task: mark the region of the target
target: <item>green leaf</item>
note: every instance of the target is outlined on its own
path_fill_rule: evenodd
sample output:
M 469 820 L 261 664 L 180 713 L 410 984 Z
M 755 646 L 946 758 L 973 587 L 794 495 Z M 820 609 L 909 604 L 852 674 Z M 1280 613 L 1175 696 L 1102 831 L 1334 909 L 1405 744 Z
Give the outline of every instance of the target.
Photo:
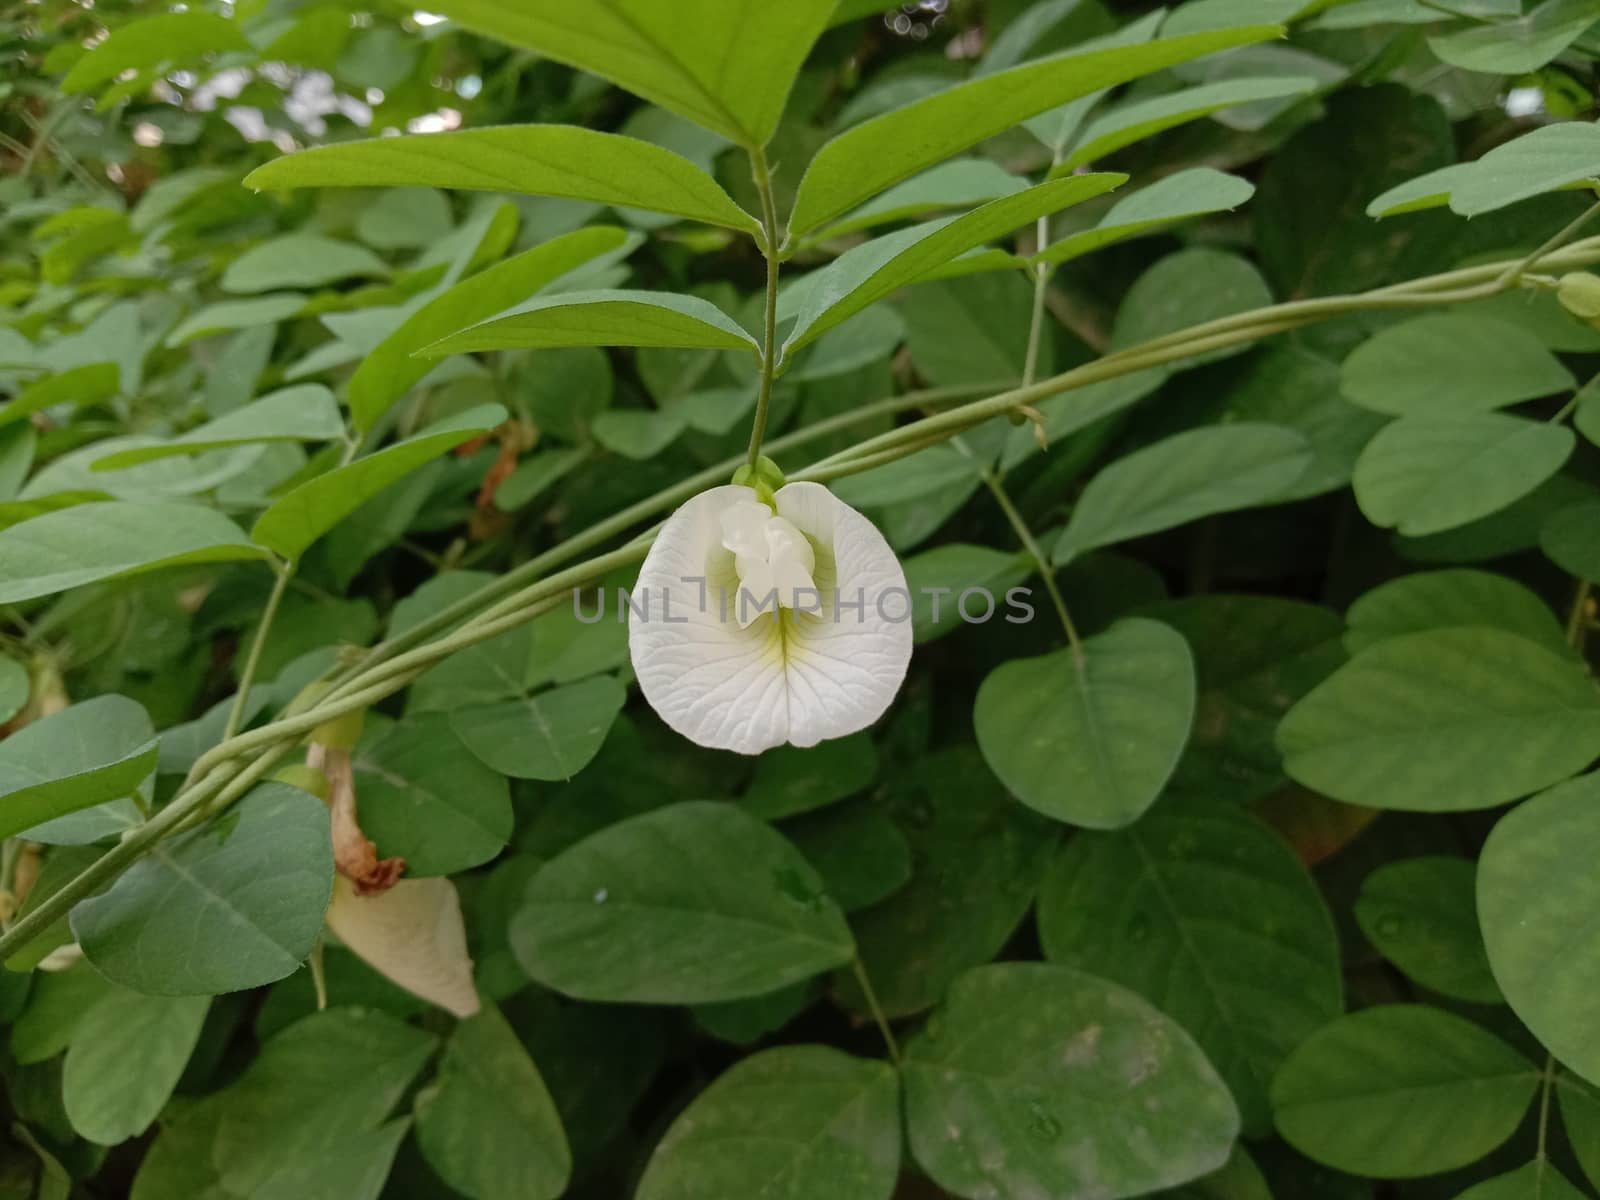
M 1576 1188 L 1546 1159 L 1541 1158 L 1513 1171 L 1476 1184 L 1460 1194 L 1457 1200 L 1585 1200 L 1584 1194 Z
M 70 404 L 76 407 L 96 403 L 115 394 L 119 388 L 120 370 L 113 362 L 96 362 L 48 374 L 36 380 L 0 408 L 0 426 L 19 421 L 60 404 Z
M 111 1147 L 145 1132 L 166 1105 L 197 1043 L 210 1005 L 209 997 L 150 997 L 116 989 L 101 999 L 78 1024 L 64 1062 L 61 1099 L 74 1131 L 89 1141 Z
M 374 1131 L 356 1134 L 280 1166 L 252 1196 L 252 1200 L 306 1200 L 310 1197 L 327 1197 L 332 1200 L 377 1200 L 384 1189 L 401 1143 L 410 1128 L 410 1120 L 400 1119 L 391 1122 Z
M 206 305 L 192 313 L 168 335 L 165 345 L 169 348 L 178 348 L 196 339 L 224 332 L 275 324 L 301 313 L 306 308 L 306 297 L 297 293 L 281 293 L 239 300 L 228 300 Z
M 1236 208 L 1249 200 L 1256 190 L 1249 181 L 1210 168 L 1200 167 L 1183 170 L 1118 200 L 1095 226 L 1053 242 L 1032 257 L 1032 263 L 1058 265 L 1119 242 L 1161 231 L 1179 221 Z
M 643 461 L 656 457 L 683 434 L 688 426 L 685 416 L 679 409 L 659 410 L 614 409 L 596 414 L 590 426 L 595 441 L 605 448 L 630 459 Z
M 115 470 L 170 456 L 198 453 L 207 450 L 260 443 L 334 440 L 343 436 L 344 426 L 334 395 L 325 387 L 318 384 L 304 384 L 278 390 L 168 441 L 121 450 L 93 461 L 93 470 Z
M 878 757 L 870 736 L 865 732 L 825 741 L 807 749 L 784 744 L 757 757 L 754 775 L 740 802 L 752 814 L 767 820 L 778 820 L 834 804 L 868 788 L 877 776 Z
M 1562 1120 L 1576 1156 L 1591 1184 L 1600 1183 L 1600 1094 L 1571 1075 L 1562 1074 L 1557 1076 L 1555 1084 L 1560 1106 Z
M 44 1062 L 60 1054 L 69 1047 L 79 1025 L 87 1014 L 114 986 L 87 963 L 81 961 L 60 972 L 41 972 L 30 994 L 28 1004 L 10 1030 L 9 1043 L 11 1054 L 19 1064 L 27 1065 Z
M 882 805 L 912 848 L 912 880 L 886 899 L 852 917 L 859 950 L 884 1011 L 891 1017 L 915 1014 L 938 1002 L 957 975 L 993 959 L 1011 938 L 1032 903 L 1039 879 L 1055 848 L 1060 827 L 1016 803 L 1004 792 L 973 747 L 931 753 L 888 777 Z M 852 972 L 843 970 L 834 976 L 834 989 L 843 1002 L 863 1016 L 869 1007 Z
M 1501 408 L 1574 388 L 1577 383 L 1568 370 L 1528 331 L 1505 322 L 1482 317 L 1443 314 L 1418 317 L 1385 329 L 1350 353 L 1341 371 L 1345 397 L 1366 408 L 1394 415 L 1450 416 Z
M 1168 529 L 1210 515 L 1270 503 L 1297 482 L 1312 460 L 1309 444 L 1298 433 L 1268 425 L 1240 422 L 1182 432 L 1117 460 L 1089 481 L 1055 547 L 1053 558 L 1060 565 L 1090 550 Z
M 1103 158 L 1123 148 L 1161 132 L 1237 105 L 1310 93 L 1318 85 L 1314 78 L 1281 76 L 1230 79 L 1181 90 L 1158 97 L 1123 105 L 1090 123 L 1069 155 L 1051 170 L 1051 176 L 1070 171 L 1083 164 Z
M 1056 55 L 961 83 L 855 126 L 831 140 L 814 156 L 801 182 L 789 226 L 791 238 L 806 234 L 883 190 L 1028 118 L 1071 100 L 1219 50 L 1266 40 L 1279 34 L 1278 26 L 1262 25 L 1153 41 L 1142 45 Z
M 1230 804 L 1185 800 L 1160 806 L 1130 828 L 1114 834 L 1085 833 L 1067 843 L 1046 876 L 1038 906 L 1040 937 L 1047 959 L 1132 988 L 1189 1031 L 1228 1084 L 1242 1112 L 1246 1133 L 1258 1137 L 1271 1130 L 1268 1091 L 1273 1075 L 1292 1049 L 1342 1011 L 1341 962 L 1333 921 L 1314 882 L 1286 843 L 1257 819 Z
M 105 580 L 122 578 L 170 566 L 267 558 L 269 552 L 248 540 L 240 529 L 217 511 L 194 504 L 110 501 L 84 504 L 45 513 L 0 531 L 0 559 L 6 562 L 6 578 L 0 582 L 0 603 L 13 603 Z
M 938 1186 L 961 1196 L 1134 1196 L 1188 1182 L 1224 1165 L 1239 1130 L 1239 1116 L 1225 1085 L 1185 1031 L 1133 992 L 1067 968 L 1031 962 L 983 966 L 959 978 L 925 1030 L 907 1049 L 902 1073 L 909 1141 L 914 1157 Z
M 855 507 L 875 507 L 899 503 L 940 494 L 948 494 L 953 489 L 976 484 L 981 478 L 982 462 L 948 444 L 936 444 L 903 458 L 839 480 L 832 487 L 840 499 Z
M 27 1147 L 39 1159 L 39 1170 L 36 1188 L 33 1193 L 34 1200 L 70 1200 L 73 1189 L 73 1178 L 57 1158 L 36 1139 L 20 1120 L 11 1124 L 11 1133 L 16 1140 Z
M 543 124 L 510 126 L 341 142 L 285 155 L 254 170 L 243 183 L 258 189 L 309 187 L 428 186 L 550 196 L 643 208 L 758 235 L 760 223 L 738 206 L 706 172 L 681 155 L 639 139 L 572 126 Z
M 1419 984 L 1441 994 L 1474 1003 L 1497 1004 L 1502 1002 L 1479 932 L 1475 903 L 1476 866 L 1468 859 L 1439 856 L 1408 859 L 1386 864 L 1365 878 L 1353 909 L 1363 933 L 1390 962 Z
M 41 868 L 16 916 L 19 921 L 37 909 L 101 856 L 102 849 L 92 845 L 58 845 L 48 853 Z M 4 960 L 5 969 L 20 972 L 31 971 L 53 952 L 73 940 L 67 915 L 63 914 L 41 931 L 27 944 Z M 133 809 L 130 819 L 138 820 L 137 810 Z
M 483 765 L 461 742 L 442 713 L 403 719 L 359 749 L 353 758 L 362 830 L 377 845 L 379 858 L 404 858 L 408 877 L 454 874 L 493 859 L 508 843 L 515 823 L 506 779 Z
M 1600 521 L 1600 501 L 1593 501 L 1560 509 L 1546 520 L 1540 528 L 1539 543 L 1541 550 L 1562 569 L 1577 577 L 1591 582 L 1600 580 Z
M 299 1175 L 303 1164 L 378 1129 L 437 1047 L 435 1037 L 371 1009 L 345 1007 L 314 1013 L 269 1039 L 238 1081 L 208 1100 L 216 1130 L 209 1156 L 219 1171 L 224 1195 L 266 1196 L 279 1175 Z
M 758 351 L 757 343 L 744 329 L 714 305 L 696 296 L 644 291 L 600 290 L 566 293 L 529 302 L 500 317 L 479 323 L 418 350 L 425 358 L 485 350 L 530 349 L 567 346 L 647 346 Z
M 0 724 L 6 724 L 27 705 L 32 688 L 28 669 L 14 658 L 0 655 Z
M 886 191 L 858 209 L 806 238 L 802 246 L 814 245 L 882 224 L 925 217 L 940 210 L 967 209 L 986 202 L 1019 193 L 1029 186 L 1026 180 L 1013 175 L 998 164 L 983 158 L 961 158 L 942 163 Z
M 1591 443 L 1600 446 L 1600 376 L 1595 376 L 1580 391 L 1577 397 L 1577 407 L 1573 418 L 1575 427 Z
M 1386 426 L 1367 444 L 1356 464 L 1353 477 L 1354 494 L 1364 515 L 1376 526 L 1395 529 L 1405 536 L 1422 536 L 1461 526 L 1502 510 L 1558 472 L 1576 447 L 1576 436 L 1565 427 L 1492 412 L 1451 415 L 1406 416 Z
M 14 423 L 8 426 L 0 425 L 0 498 L 8 502 L 20 492 L 32 467 L 38 447 L 37 431 L 32 424 Z
M 547 863 L 534 878 L 511 925 L 511 945 L 521 965 L 534 980 L 576 998 L 612 1002 L 691 1004 L 735 999 L 769 992 L 850 961 L 854 948 L 849 928 L 814 870 L 778 833 L 732 804 L 688 801 L 618 822 L 589 837 Z
M 1495 74 L 1522 75 L 1546 65 L 1600 20 L 1600 6 L 1593 0 L 1547 0 L 1517 20 L 1475 25 L 1427 38 L 1430 50 L 1445 63 L 1465 70 Z
M 888 1200 L 895 1189 L 900 1163 L 899 1087 L 895 1069 L 883 1062 L 858 1059 L 824 1046 L 801 1045 L 772 1048 L 740 1061 L 699 1094 L 672 1124 L 652 1154 L 636 1193 L 637 1200 L 748 1200 L 751 1196 L 782 1195 L 788 1200 Z
M 1302 1043 L 1277 1075 L 1271 1092 L 1279 1133 L 1301 1153 L 1344 1172 L 1383 1178 L 1412 1178 L 1454 1169 L 1476 1161 L 1503 1143 L 1516 1130 L 1539 1084 L 1539 1071 L 1514 1049 L 1468 1020 L 1424 1005 L 1384 1005 L 1339 1018 Z
M 348 385 L 347 394 L 355 426 L 363 432 L 372 428 L 385 411 L 437 364 L 412 352 L 460 329 L 485 320 L 517 304 L 580 265 L 602 255 L 621 251 L 632 242 L 628 233 L 614 227 L 598 226 L 572 231 L 498 263 L 439 293 L 421 306 L 361 360 Z
M 1593 994 L 1600 977 L 1600 930 L 1577 914 L 1591 914 L 1600 898 L 1600 879 L 1593 870 L 1592 852 L 1600 827 L 1600 775 L 1590 774 L 1562 784 L 1516 808 L 1498 822 L 1484 846 L 1478 870 L 1477 892 L 1480 923 L 1495 979 L 1518 1017 L 1558 1059 L 1593 1083 L 1600 1082 L 1600 1047 L 1593 1035 Z
M 314 289 L 352 278 L 384 278 L 390 271 L 382 260 L 365 247 L 307 232 L 296 232 L 270 239 L 251 248 L 229 264 L 220 281 L 222 290 L 234 293 L 257 293 L 283 289 Z
M 820 874 L 826 890 L 847 914 L 866 909 L 893 894 L 908 882 L 912 874 L 911 851 L 906 837 L 886 814 L 866 797 L 857 802 L 833 807 L 785 823 L 782 831 Z
M 807 0 L 775 7 L 763 0 L 691 0 L 665 8 L 651 0 L 601 0 L 578 9 L 509 7 L 494 0 L 442 0 L 437 10 L 470 29 L 606 78 L 639 96 L 748 147 L 762 146 L 772 137 L 801 64 L 833 15 L 834 0 Z
M 1184 637 L 1161 623 L 1132 617 L 1084 641 L 1081 660 L 1071 649 L 1003 664 L 988 675 L 978 689 L 973 717 L 978 743 L 986 761 L 1012 794 L 1030 807 L 1057 820 L 1097 829 L 1113 829 L 1132 823 L 1153 803 L 1170 777 L 1188 739 L 1195 706 L 1194 663 Z
M 310 952 L 320 932 L 332 889 L 333 863 L 326 806 L 318 798 L 282 783 L 259 784 L 238 806 L 213 823 L 170 840 L 134 865 L 104 893 L 79 903 L 72 913 L 72 929 L 92 964 L 112 980 L 150 996 L 214 994 L 265 985 L 294 972 Z
M 1384 218 L 1441 206 L 1448 204 L 1455 188 L 1474 176 L 1479 164 L 1475 163 L 1455 163 L 1431 171 L 1388 189 L 1369 203 L 1366 210 L 1368 217 Z
M 458 1024 L 445 1049 L 436 1078 L 416 1099 L 417 1139 L 430 1166 L 456 1191 L 479 1200 L 554 1200 L 565 1191 L 573 1164 L 560 1117 L 538 1069 L 507 1020 L 489 1003 L 478 1014 Z
M 1240 255 L 1209 247 L 1193 247 L 1165 256 L 1144 272 L 1129 290 L 1118 310 L 1111 341 L 1112 350 L 1129 349 L 1207 321 L 1271 305 L 1272 293 L 1257 267 Z M 1209 351 L 1167 366 L 1167 370 L 1181 370 L 1246 352 L 1248 347 L 1243 344 Z
M 68 815 L 133 796 L 155 769 L 159 746 L 149 717 L 138 703 L 121 695 L 96 696 L 26 725 L 0 741 L 0 837 L 26 833 L 30 839 L 49 843 L 91 841 L 129 827 L 110 814 L 96 813 L 73 818 Z M 125 802 L 119 815 L 136 824 L 138 812 Z
M 961 625 L 960 596 L 971 588 L 1000 598 L 1031 574 L 1031 563 L 1016 553 L 960 543 L 947 543 L 906 559 L 903 563 L 908 587 L 913 597 L 913 621 L 916 641 L 920 643 L 942 636 Z
M 127 71 L 142 72 L 165 66 L 191 62 L 210 52 L 251 51 L 251 46 L 232 20 L 199 10 L 159 14 L 130 22 L 117 29 L 76 62 L 60 83 L 62 91 L 73 93 L 86 92 L 108 83 Z
M 252 538 L 292 562 L 298 560 L 306 550 L 356 508 L 398 480 L 464 442 L 502 424 L 507 412 L 497 404 L 484 404 L 437 422 L 410 438 L 311 479 L 277 498 L 258 518 L 252 530 Z
M 1600 175 L 1600 125 L 1587 122 L 1562 122 L 1538 128 L 1488 151 L 1451 189 L 1450 208 L 1461 216 L 1479 216 L 1537 195 L 1585 183 Z
M 475 756 L 497 772 L 517 778 L 553 781 L 572 779 L 593 759 L 626 700 L 626 689 L 607 674 L 501 703 L 453 710 L 450 718 L 456 734 Z
M 1301 701 L 1281 723 L 1278 740 L 1288 773 L 1302 784 L 1333 798 L 1369 807 L 1430 812 L 1458 811 L 1502 804 L 1567 778 L 1600 755 L 1600 694 L 1580 664 L 1515 634 L 1484 628 L 1449 628 L 1389 638 L 1362 652 Z
M 801 290 L 804 298 L 795 323 L 782 348 L 787 356 L 882 297 L 923 276 L 966 251 L 1031 222 L 1111 190 L 1127 180 L 1127 176 L 1115 173 L 1079 174 L 1049 182 L 991 202 L 961 216 L 892 233 L 849 250 L 824 269 L 807 276 Z
M 1389 638 L 1430 630 L 1464 626 L 1487 627 L 1517 634 L 1557 654 L 1570 654 L 1564 630 L 1543 600 L 1521 584 L 1502 575 L 1464 568 L 1411 573 L 1374 588 L 1356 600 L 1347 613 L 1346 647 L 1354 654 Z

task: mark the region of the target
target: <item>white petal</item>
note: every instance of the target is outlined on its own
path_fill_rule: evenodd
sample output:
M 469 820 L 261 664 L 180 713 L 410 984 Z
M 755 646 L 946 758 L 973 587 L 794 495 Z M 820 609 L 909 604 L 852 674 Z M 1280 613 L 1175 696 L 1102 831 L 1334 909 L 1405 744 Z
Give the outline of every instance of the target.
M 458 896 L 454 885 L 446 878 L 401 879 L 385 892 L 367 897 L 357 896 L 349 879 L 336 874 L 333 898 L 326 917 L 328 926 L 347 948 L 402 988 L 464 1019 L 479 1010 Z
M 777 492 L 778 512 L 807 537 L 816 554 L 812 575 L 822 596 L 821 613 L 785 611 L 780 622 L 767 615 L 739 624 L 739 579 L 732 554 L 723 543 L 723 514 L 754 497 L 751 489 L 734 486 L 713 489 L 684 504 L 664 525 L 643 565 L 633 598 L 646 615 L 630 612 L 630 650 L 634 669 L 646 698 L 672 729 L 700 744 L 753 755 L 788 741 L 804 747 L 865 728 L 883 714 L 899 689 L 911 655 L 910 595 L 896 557 L 874 525 L 819 484 L 797 483 Z M 836 587 L 847 605 L 859 594 L 865 599 L 864 611 L 833 604 Z
M 912 653 L 911 597 L 899 560 L 875 525 L 818 483 L 790 483 L 776 493 L 779 514 L 794 523 L 820 550 L 813 574 L 823 598 L 821 614 L 798 613 L 788 625 L 786 670 L 789 698 L 789 742 L 805 747 L 869 727 L 887 710 L 903 682 Z M 858 595 L 865 600 L 865 612 L 851 608 Z

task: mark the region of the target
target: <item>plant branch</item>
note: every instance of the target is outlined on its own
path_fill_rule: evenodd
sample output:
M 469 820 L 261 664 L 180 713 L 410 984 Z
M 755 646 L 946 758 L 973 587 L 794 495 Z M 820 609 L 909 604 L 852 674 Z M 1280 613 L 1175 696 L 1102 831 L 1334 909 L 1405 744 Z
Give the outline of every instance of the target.
M 884 1041 L 892 1063 L 898 1068 L 902 1061 L 899 1046 L 876 994 L 865 966 L 857 953 L 852 960 L 852 968 L 856 979 L 861 988 L 873 1019 Z
M 765 291 L 764 328 L 758 393 L 747 459 L 748 464 L 753 470 L 760 454 L 767 424 L 770 401 L 777 365 L 778 349 L 776 344 L 778 287 L 780 272 L 780 255 L 778 239 L 778 222 L 770 169 L 764 149 L 758 147 L 750 152 L 755 181 L 761 200 L 763 232 L 763 251 L 767 265 Z
M 233 737 L 239 730 L 243 722 L 248 702 L 248 695 L 258 671 L 262 654 L 284 594 L 294 571 L 292 564 L 274 562 L 275 581 L 257 627 L 249 653 L 240 677 L 223 736 L 224 740 Z

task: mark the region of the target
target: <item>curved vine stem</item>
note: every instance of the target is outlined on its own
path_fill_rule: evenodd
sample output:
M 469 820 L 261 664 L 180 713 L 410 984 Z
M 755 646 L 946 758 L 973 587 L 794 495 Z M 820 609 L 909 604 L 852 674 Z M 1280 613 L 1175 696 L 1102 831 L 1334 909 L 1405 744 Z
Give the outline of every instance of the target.
M 770 168 L 764 149 L 758 147 L 750 153 L 756 186 L 761 199 L 763 234 L 763 251 L 766 262 L 764 329 L 758 393 L 747 458 L 747 465 L 754 470 L 760 455 L 768 418 L 772 389 L 778 361 L 778 349 L 776 343 L 778 289 L 781 259 L 778 235 L 778 222 Z
M 0 937 L 0 958 L 10 956 L 168 835 L 237 799 L 304 735 L 326 721 L 393 695 L 449 654 L 534 618 L 566 589 L 590 584 L 621 562 L 641 559 L 650 542 L 647 536 L 542 580 L 538 575 L 629 529 L 725 477 L 726 467 L 717 466 L 622 511 L 525 564 L 433 620 L 421 637 L 391 639 L 333 680 L 335 686 L 319 700 L 294 706 L 268 725 L 230 738 L 204 756 L 171 801 Z M 811 479 L 837 478 L 901 457 L 987 421 L 1084 386 L 1221 347 L 1252 341 L 1335 315 L 1371 309 L 1427 307 L 1481 298 L 1505 290 L 1509 267 L 1574 268 L 1600 262 L 1600 238 L 1590 238 L 1531 261 L 1499 262 L 1452 272 L 1362 294 L 1282 304 L 1215 321 L 1117 353 L 1049 378 L 920 418 L 816 463 L 798 474 Z M 895 412 L 929 405 L 929 393 L 912 393 L 777 440 L 768 449 L 787 448 L 848 426 L 867 412 Z M 424 645 L 418 644 L 465 619 L 467 624 Z

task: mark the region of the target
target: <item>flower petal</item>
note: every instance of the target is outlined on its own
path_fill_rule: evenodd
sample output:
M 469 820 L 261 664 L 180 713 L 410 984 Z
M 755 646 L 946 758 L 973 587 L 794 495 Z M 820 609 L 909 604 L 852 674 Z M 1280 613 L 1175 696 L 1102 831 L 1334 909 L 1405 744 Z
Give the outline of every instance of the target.
M 736 485 L 711 489 L 683 505 L 664 525 L 642 567 L 629 616 L 631 661 L 646 698 L 672 729 L 702 745 L 754 754 L 787 742 L 804 747 L 865 728 L 884 713 L 902 683 L 911 653 L 910 594 L 895 554 L 871 522 L 816 483 L 796 483 L 777 492 L 778 513 L 805 535 L 814 554 L 815 599 L 805 597 L 807 611 L 784 610 L 779 620 L 766 613 L 740 626 L 739 578 L 733 553 L 726 545 L 724 516 L 750 502 L 754 490 Z
M 360 896 L 349 879 L 337 874 L 332 901 L 326 917 L 327 925 L 346 947 L 400 987 L 464 1019 L 480 1009 L 456 887 L 447 878 L 402 879 L 378 895 Z

